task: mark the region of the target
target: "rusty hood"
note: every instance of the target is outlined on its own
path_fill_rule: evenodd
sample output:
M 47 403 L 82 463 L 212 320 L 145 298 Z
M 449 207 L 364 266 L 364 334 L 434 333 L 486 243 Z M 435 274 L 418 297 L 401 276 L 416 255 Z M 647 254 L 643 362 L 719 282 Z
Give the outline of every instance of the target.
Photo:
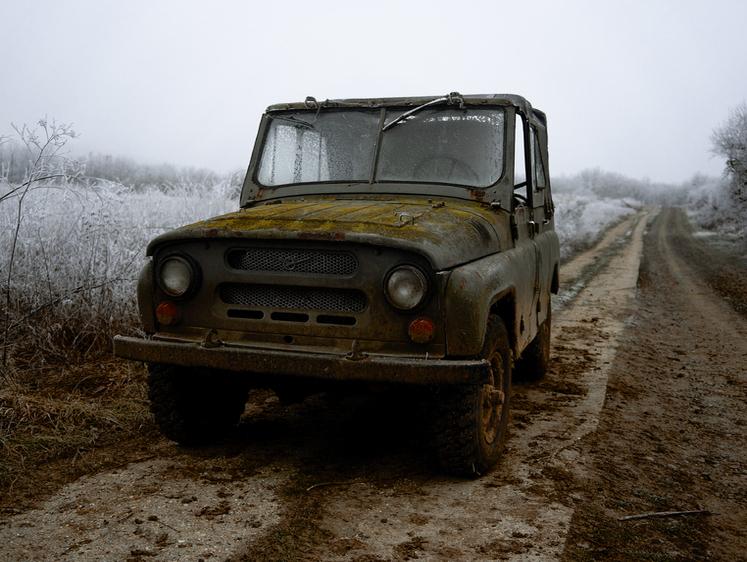
M 234 238 L 288 240 L 311 240 L 362 243 L 415 251 L 427 257 L 436 270 L 447 269 L 500 251 L 501 245 L 498 224 L 501 215 L 476 202 L 394 199 L 332 199 L 293 200 L 253 207 L 176 229 L 159 236 L 149 244 L 147 252 L 151 256 L 159 245 L 180 240 L 200 238 Z

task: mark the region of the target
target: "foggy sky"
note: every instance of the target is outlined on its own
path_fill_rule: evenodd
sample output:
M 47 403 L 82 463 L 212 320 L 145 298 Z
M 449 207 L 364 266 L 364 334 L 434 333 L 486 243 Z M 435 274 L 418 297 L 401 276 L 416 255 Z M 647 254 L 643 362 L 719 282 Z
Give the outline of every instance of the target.
M 43 116 L 72 125 L 81 136 L 70 145 L 75 154 L 97 153 L 131 157 L 138 161 L 231 171 L 247 167 L 262 110 L 273 103 L 327 98 L 499 93 L 517 93 L 548 114 L 551 175 L 572 174 L 595 167 L 639 179 L 679 184 L 697 172 L 720 176 L 725 162 L 710 155 L 710 133 L 727 118 L 729 109 L 747 99 L 747 3 L 742 0 L 550 1 L 352 1 L 188 1 L 0 0 L 2 23 L 0 59 L 0 135 L 12 134 L 11 123 L 31 125 Z

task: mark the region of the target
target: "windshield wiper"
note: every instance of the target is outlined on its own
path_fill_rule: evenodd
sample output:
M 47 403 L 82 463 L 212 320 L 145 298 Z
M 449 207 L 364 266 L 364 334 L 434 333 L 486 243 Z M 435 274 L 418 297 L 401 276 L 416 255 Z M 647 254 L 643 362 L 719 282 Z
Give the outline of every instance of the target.
M 299 119 L 293 115 L 285 116 L 273 115 L 269 115 L 273 119 L 277 119 L 291 122 L 300 127 L 311 129 L 313 130 L 314 126 L 310 123 L 306 121 Z
M 465 107 L 463 97 L 457 92 L 453 92 L 446 96 L 432 100 L 414 108 L 404 113 L 383 127 L 381 131 L 386 131 L 415 113 L 427 107 L 445 102 L 452 104 L 459 103 L 461 109 Z

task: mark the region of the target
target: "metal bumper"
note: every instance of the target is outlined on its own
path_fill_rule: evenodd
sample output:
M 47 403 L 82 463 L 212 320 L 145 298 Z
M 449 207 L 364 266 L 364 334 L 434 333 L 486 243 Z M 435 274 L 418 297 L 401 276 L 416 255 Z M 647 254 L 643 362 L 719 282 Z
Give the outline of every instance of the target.
M 289 352 L 225 346 L 210 348 L 203 347 L 198 343 L 180 343 L 116 336 L 114 340 L 114 352 L 118 357 L 153 363 L 163 363 L 191 367 L 200 367 L 265 375 L 305 377 L 337 381 L 354 381 L 427 385 L 462 385 L 483 384 L 489 381 L 491 376 L 490 363 L 485 360 L 472 360 L 418 359 L 368 355 L 349 358 L 345 355 Z

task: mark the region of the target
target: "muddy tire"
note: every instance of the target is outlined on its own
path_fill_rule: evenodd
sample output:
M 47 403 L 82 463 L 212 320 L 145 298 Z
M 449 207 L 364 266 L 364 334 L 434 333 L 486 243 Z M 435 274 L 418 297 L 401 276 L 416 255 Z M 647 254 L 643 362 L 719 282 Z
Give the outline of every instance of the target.
M 244 410 L 249 391 L 232 375 L 217 374 L 203 375 L 188 368 L 159 364 L 148 364 L 148 391 L 151 410 L 160 429 L 165 436 L 172 440 L 185 445 L 202 445 L 217 441 L 226 434 L 229 429 L 237 423 Z
M 442 387 L 433 397 L 429 411 L 430 424 L 434 434 L 433 443 L 440 462 L 446 472 L 463 476 L 478 476 L 487 472 L 501 457 L 506 436 L 510 410 L 511 390 L 511 350 L 507 331 L 501 318 L 490 315 L 481 356 L 492 363 L 492 384 L 462 387 Z
M 549 301 L 548 303 L 548 313 L 546 319 L 541 325 L 538 332 L 535 337 L 525 349 L 520 358 L 516 364 L 516 373 L 519 379 L 525 381 L 538 381 L 544 378 L 548 370 L 550 358 L 551 336 L 551 326 L 552 314 Z

